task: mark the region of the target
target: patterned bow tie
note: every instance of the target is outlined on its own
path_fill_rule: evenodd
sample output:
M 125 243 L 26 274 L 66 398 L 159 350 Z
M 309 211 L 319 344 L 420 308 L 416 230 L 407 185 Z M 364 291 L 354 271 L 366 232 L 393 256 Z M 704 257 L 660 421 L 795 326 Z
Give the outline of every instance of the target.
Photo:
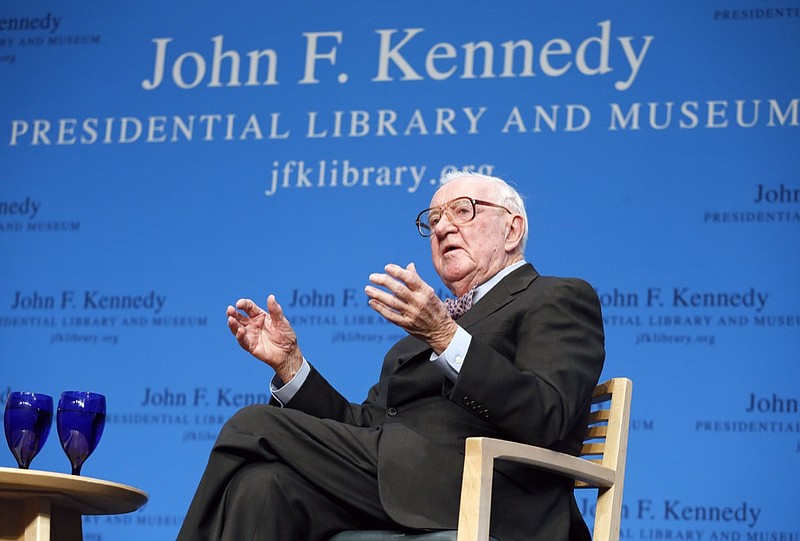
M 449 298 L 444 301 L 447 309 L 452 319 L 456 320 L 458 319 L 471 308 L 473 302 L 474 288 L 460 297 L 456 299 Z

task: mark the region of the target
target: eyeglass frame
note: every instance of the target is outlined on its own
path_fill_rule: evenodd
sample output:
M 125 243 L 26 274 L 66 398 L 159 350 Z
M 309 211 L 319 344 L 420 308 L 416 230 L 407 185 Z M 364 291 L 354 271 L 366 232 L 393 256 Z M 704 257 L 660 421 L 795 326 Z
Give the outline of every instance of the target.
M 419 233 L 423 238 L 428 238 L 434 235 L 433 228 L 428 223 L 428 234 L 423 232 L 422 224 L 420 218 L 426 213 L 436 209 L 442 209 L 442 215 L 446 215 L 452 224 L 458 226 L 464 225 L 474 220 L 477 215 L 477 205 L 481 205 L 504 210 L 510 214 L 514 213 L 504 206 L 491 202 L 477 199 L 467 196 L 460 196 L 449 201 L 443 204 L 425 209 L 418 214 L 415 222 Z M 449 205 L 461 199 L 467 200 L 471 203 L 472 209 L 472 217 L 465 221 L 456 223 L 450 213 Z

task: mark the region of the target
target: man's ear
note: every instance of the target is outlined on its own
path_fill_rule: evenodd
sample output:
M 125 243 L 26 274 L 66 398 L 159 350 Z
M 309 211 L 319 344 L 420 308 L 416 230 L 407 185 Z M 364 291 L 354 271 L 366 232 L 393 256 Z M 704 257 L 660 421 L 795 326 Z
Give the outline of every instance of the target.
M 514 215 L 506 231 L 505 249 L 508 253 L 516 251 L 518 249 L 523 237 L 524 227 L 524 219 L 519 215 Z

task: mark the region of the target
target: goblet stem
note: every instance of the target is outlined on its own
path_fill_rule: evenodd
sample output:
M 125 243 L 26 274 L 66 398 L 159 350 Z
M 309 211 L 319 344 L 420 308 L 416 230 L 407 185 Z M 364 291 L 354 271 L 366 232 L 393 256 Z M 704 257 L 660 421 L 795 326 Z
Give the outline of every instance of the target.
M 35 455 L 38 451 L 39 445 L 38 437 L 33 430 L 19 430 L 19 438 L 15 446 L 15 455 L 20 469 L 29 469 L 30 464 Z

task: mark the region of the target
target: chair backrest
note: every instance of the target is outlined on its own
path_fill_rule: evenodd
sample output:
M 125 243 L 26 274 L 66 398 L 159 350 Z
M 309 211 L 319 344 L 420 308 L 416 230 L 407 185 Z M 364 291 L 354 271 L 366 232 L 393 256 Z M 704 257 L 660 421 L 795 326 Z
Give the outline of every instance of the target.
M 595 390 L 592 400 L 593 407 L 589 420 L 587 433 L 584 441 L 581 457 L 588 459 L 614 471 L 614 483 L 607 487 L 576 480 L 576 488 L 597 488 L 598 492 L 594 524 L 594 541 L 615 541 L 619 539 L 629 427 L 632 392 L 632 381 L 626 378 L 614 378 L 598 385 Z

